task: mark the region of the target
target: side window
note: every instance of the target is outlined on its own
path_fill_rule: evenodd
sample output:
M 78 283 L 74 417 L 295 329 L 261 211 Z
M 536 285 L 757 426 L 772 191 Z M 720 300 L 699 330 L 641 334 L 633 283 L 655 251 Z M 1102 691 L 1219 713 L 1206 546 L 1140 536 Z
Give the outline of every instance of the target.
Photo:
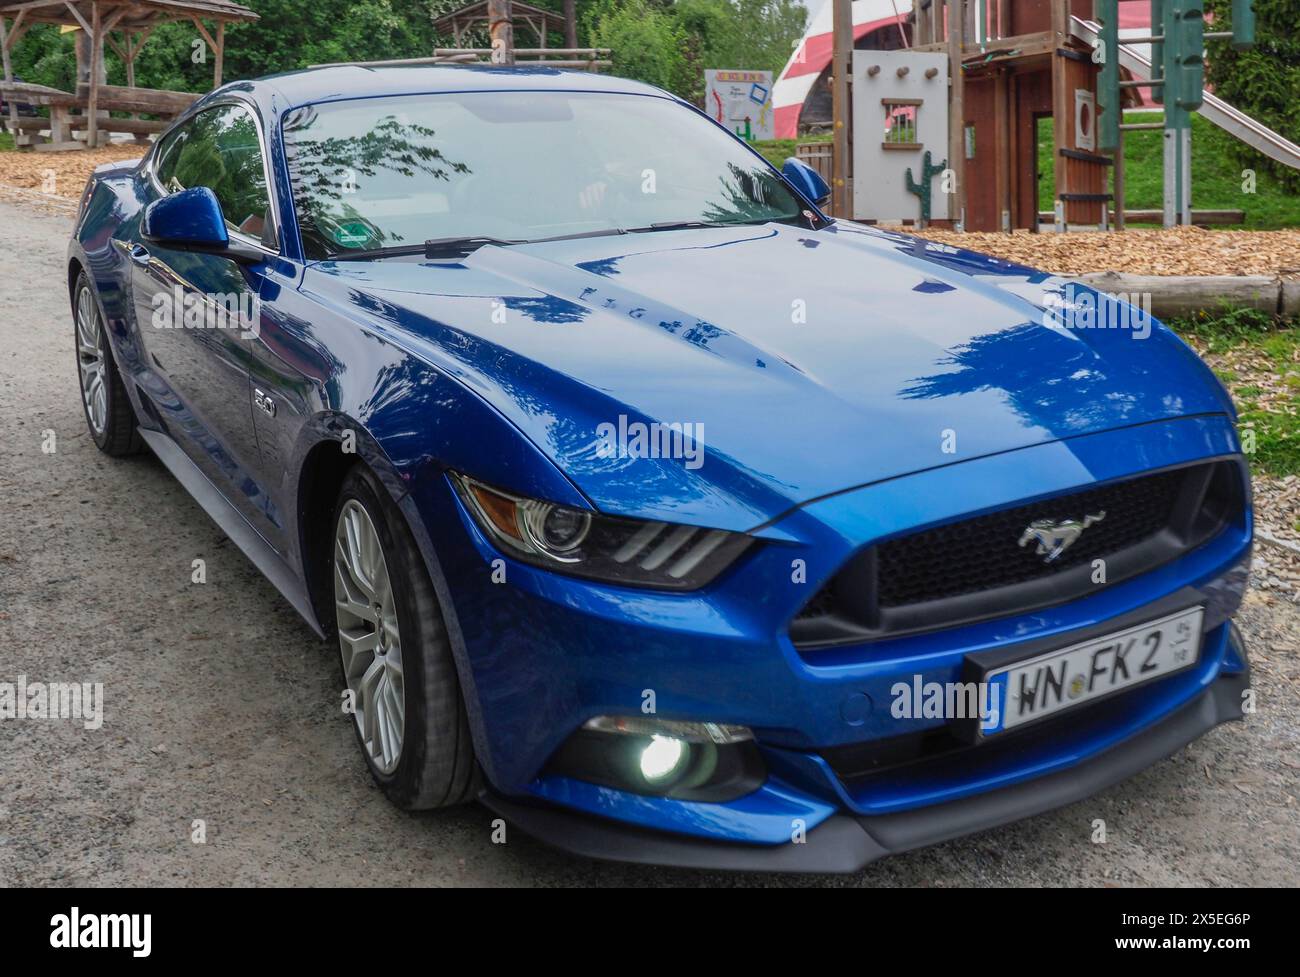
M 256 120 L 249 111 L 239 106 L 225 105 L 201 112 L 171 138 L 160 154 L 157 172 L 159 182 L 169 190 L 207 186 L 216 195 L 228 224 L 237 231 L 264 241 L 268 238 L 269 201 Z
M 156 155 L 155 168 L 155 174 L 159 183 L 170 192 L 184 188 L 176 184 L 174 175 L 176 160 L 189 132 L 190 125 L 186 124 L 168 135 L 165 142 L 160 146 Z

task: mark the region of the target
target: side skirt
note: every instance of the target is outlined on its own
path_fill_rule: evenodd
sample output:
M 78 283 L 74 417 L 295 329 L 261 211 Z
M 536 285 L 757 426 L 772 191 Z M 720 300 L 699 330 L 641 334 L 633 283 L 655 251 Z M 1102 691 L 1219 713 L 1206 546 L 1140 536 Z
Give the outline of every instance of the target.
M 325 635 L 316 618 L 304 583 L 282 558 L 225 498 L 173 440 L 165 434 L 140 426 L 139 432 L 154 453 L 205 512 L 285 598 L 303 618 L 317 636 L 323 639 Z

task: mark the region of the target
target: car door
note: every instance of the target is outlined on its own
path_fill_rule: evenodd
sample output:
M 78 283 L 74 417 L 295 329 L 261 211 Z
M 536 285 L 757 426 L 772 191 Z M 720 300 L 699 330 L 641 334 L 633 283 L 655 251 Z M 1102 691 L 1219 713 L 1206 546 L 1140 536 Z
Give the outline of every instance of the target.
M 259 123 L 249 106 L 229 102 L 204 110 L 169 135 L 155 156 L 150 178 L 153 197 L 201 185 L 211 188 L 220 202 L 231 237 L 259 246 L 267 254 L 265 263 L 240 263 L 222 255 L 183 251 L 137 240 L 130 249 L 136 320 L 151 369 L 167 392 L 157 405 L 171 435 L 222 494 L 265 534 L 270 519 L 269 504 L 261 485 L 249 366 L 252 346 L 260 329 L 262 289 L 276 254 L 276 238 Z

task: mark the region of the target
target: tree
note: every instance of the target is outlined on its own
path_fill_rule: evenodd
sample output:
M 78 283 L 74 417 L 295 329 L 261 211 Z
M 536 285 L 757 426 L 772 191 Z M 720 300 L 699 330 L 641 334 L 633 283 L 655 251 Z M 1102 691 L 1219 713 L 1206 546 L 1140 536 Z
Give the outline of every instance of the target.
M 1236 51 L 1228 41 L 1207 41 L 1209 64 L 1207 78 L 1218 96 L 1293 141 L 1300 142 L 1300 100 L 1295 96 L 1300 90 L 1300 36 L 1296 28 L 1300 21 L 1300 0 L 1253 0 L 1256 19 L 1256 43 L 1252 50 Z M 1300 192 L 1300 174 L 1241 145 L 1239 155 L 1243 165 L 1270 170 L 1289 191 Z M 1232 0 L 1207 0 L 1205 13 L 1213 15 L 1214 30 L 1230 29 Z
M 699 38 L 701 56 L 704 68 L 762 70 L 769 70 L 776 74 L 782 70 L 804 32 L 808 9 L 793 0 L 677 0 L 672 9 L 676 19 L 687 32 Z
M 693 80 L 688 61 L 684 53 L 688 43 L 688 35 L 671 14 L 645 0 L 627 0 L 623 4 L 611 1 L 590 13 L 589 30 L 592 46 L 612 48 L 613 72 L 617 75 L 646 82 L 687 98 L 691 97 Z

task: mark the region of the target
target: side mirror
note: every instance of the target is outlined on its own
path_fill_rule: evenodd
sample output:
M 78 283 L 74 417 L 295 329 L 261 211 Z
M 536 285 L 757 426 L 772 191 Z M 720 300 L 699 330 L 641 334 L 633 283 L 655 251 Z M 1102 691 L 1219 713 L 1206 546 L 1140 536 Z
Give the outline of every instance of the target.
M 220 203 L 211 189 L 206 187 L 196 187 L 175 192 L 152 202 L 144 210 L 141 227 L 141 236 L 145 241 L 176 250 L 222 255 L 238 262 L 256 263 L 265 259 L 264 253 L 252 246 L 230 240 Z
M 797 158 L 787 158 L 782 168 L 782 175 L 806 198 L 821 206 L 830 200 L 831 188 L 819 173 Z

